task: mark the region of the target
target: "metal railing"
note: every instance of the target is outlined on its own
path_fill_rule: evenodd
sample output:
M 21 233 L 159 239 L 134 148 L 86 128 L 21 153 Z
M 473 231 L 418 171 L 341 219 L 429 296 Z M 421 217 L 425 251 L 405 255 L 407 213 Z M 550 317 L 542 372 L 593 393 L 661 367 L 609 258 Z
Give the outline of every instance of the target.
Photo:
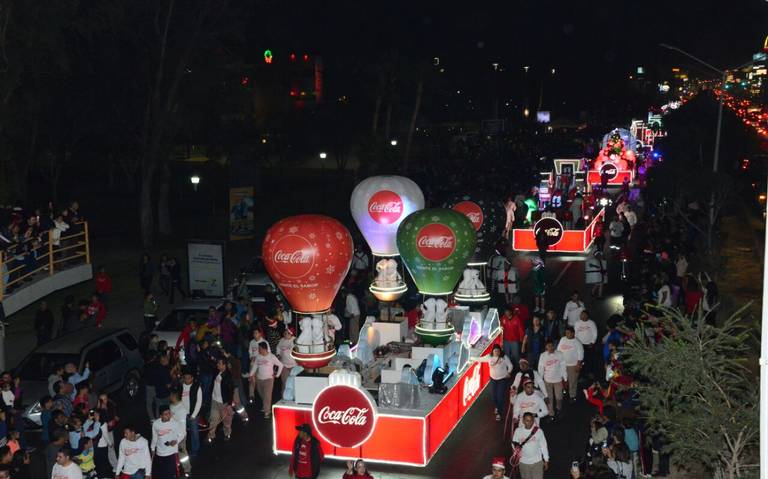
M 4 251 L 0 251 L 0 301 L 36 278 L 38 274 L 43 273 L 52 276 L 57 272 L 78 264 L 87 264 L 91 263 L 88 227 L 88 222 L 79 222 L 72 225 L 66 232 L 56 235 L 53 228 L 36 237 L 12 244 Z

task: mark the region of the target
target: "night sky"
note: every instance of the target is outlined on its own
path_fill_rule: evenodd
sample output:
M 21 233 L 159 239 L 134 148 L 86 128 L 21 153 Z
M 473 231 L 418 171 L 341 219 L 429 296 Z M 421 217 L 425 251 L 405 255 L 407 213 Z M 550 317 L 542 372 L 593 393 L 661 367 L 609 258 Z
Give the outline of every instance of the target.
M 759 51 L 768 29 L 768 2 L 755 0 L 715 1 L 670 0 L 666 1 L 538 1 L 472 2 L 389 2 L 381 3 L 342 1 L 290 2 L 279 0 L 258 8 L 253 18 L 249 41 L 256 51 L 269 47 L 278 54 L 283 47 L 321 54 L 331 70 L 347 68 L 349 59 L 377 61 L 387 50 L 396 49 L 400 55 L 413 61 L 429 61 L 437 55 L 456 86 L 468 89 L 486 86 L 477 80 L 485 77 L 492 62 L 500 62 L 506 69 L 511 88 L 523 77 L 522 65 L 531 65 L 529 77 L 535 78 L 556 68 L 559 94 L 564 98 L 584 104 L 596 93 L 642 66 L 651 74 L 663 74 L 672 66 L 690 67 L 694 74 L 705 72 L 677 54 L 657 47 L 660 42 L 673 44 L 719 67 L 735 66 L 749 60 L 754 52 Z

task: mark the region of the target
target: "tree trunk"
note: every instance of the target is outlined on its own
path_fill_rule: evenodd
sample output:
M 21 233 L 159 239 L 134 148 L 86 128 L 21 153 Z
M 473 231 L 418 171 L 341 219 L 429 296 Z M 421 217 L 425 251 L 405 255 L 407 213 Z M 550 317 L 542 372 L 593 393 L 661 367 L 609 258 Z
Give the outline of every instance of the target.
M 170 187 L 170 169 L 166 163 L 163 167 L 158 197 L 158 232 L 165 237 L 172 235 L 172 227 L 170 217 L 169 205 Z
M 155 164 L 148 164 L 142 172 L 140 190 L 140 219 L 141 239 L 143 247 L 147 248 L 151 247 L 154 241 L 154 220 L 152 196 L 152 191 L 154 182 Z
M 423 87 L 423 73 L 419 78 L 413 112 L 410 120 L 405 149 L 405 152 L 403 160 L 403 166 L 404 172 L 408 172 L 409 161 L 413 138 L 419 113 L 422 99 Z

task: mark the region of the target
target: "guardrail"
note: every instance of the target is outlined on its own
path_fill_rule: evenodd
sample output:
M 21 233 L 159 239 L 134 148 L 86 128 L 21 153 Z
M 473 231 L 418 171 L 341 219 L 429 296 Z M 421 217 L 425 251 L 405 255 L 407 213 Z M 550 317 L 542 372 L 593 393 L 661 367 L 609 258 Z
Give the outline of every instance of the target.
M 40 278 L 40 273 L 52 276 L 59 272 L 80 264 L 91 264 L 88 222 L 81 222 L 73 224 L 71 228 L 57 238 L 53 229 L 43 234 L 40 239 L 34 238 L 29 239 L 22 243 L 17 243 L 10 246 L 4 251 L 0 251 L 0 301 L 2 301 L 31 282 Z

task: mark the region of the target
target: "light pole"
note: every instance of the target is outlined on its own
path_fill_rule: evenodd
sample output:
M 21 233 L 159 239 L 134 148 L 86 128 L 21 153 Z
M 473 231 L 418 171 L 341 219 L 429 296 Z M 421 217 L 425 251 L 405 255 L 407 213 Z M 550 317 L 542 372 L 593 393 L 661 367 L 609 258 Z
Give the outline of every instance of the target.
M 199 184 L 201 180 L 199 176 L 200 175 L 194 174 L 190 177 L 190 183 L 192 184 L 194 191 L 197 191 Z

